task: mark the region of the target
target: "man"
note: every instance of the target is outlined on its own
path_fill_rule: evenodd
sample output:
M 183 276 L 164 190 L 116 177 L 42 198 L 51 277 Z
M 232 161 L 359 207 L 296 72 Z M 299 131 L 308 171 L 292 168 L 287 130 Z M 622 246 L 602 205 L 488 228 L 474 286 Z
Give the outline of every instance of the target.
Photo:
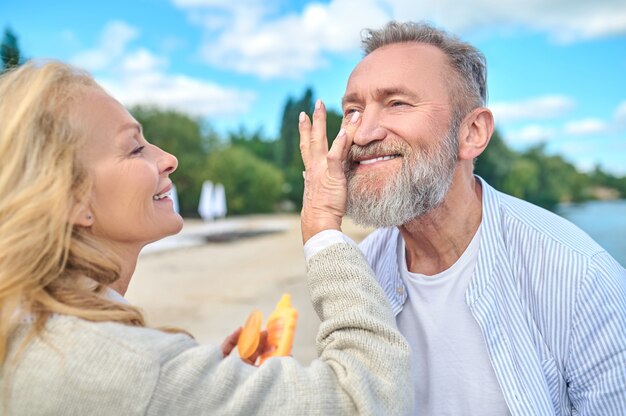
M 346 121 L 361 116 L 346 163 L 348 195 L 347 212 L 358 223 L 379 228 L 360 245 L 393 307 L 399 329 L 411 343 L 416 395 L 416 415 L 626 415 L 626 270 L 582 231 L 554 214 L 499 192 L 473 174 L 473 161 L 486 149 L 495 124 L 486 104 L 486 65 L 483 55 L 474 47 L 429 25 L 391 23 L 380 30 L 368 30 L 364 39 L 365 56 L 351 74 L 342 103 Z

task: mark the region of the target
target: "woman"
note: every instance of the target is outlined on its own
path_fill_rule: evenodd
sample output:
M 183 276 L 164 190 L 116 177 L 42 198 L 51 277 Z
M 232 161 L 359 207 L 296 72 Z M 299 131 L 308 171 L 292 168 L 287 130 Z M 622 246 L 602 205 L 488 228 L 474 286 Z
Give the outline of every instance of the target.
M 0 345 L 2 413 L 14 415 L 62 414 L 67 415 L 123 414 L 176 415 L 219 414 L 237 415 L 370 414 L 393 415 L 408 414 L 411 401 L 407 345 L 397 332 L 383 294 L 359 252 L 350 243 L 318 244 L 317 252 L 308 262 L 307 278 L 313 303 L 322 322 L 318 339 L 319 359 L 306 368 L 290 357 L 271 359 L 258 368 L 228 354 L 239 333 L 235 333 L 222 347 L 199 345 L 185 333 L 170 333 L 146 327 L 140 311 L 122 300 L 143 245 L 180 231 L 183 219 L 172 209 L 170 175 L 178 167 L 176 158 L 147 142 L 137 121 L 85 73 L 61 63 L 51 62 L 25 65 L 0 77 Z M 300 117 L 303 155 L 307 171 L 302 227 L 304 241 L 323 240 L 322 230 L 339 228 L 345 205 L 345 180 L 341 166 L 359 117 L 348 123 L 329 153 L 321 122 L 325 116 L 323 106 L 317 106 L 312 127 L 307 116 Z

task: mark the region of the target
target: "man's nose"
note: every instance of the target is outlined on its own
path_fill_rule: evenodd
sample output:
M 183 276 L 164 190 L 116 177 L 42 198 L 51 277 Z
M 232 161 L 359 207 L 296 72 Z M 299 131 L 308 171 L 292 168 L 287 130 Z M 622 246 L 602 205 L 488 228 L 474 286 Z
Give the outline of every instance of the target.
M 365 146 L 375 141 L 380 141 L 384 139 L 387 133 L 385 128 L 380 125 L 380 118 L 378 112 L 374 109 L 366 109 L 361 113 L 361 123 L 357 129 L 354 136 L 353 143 L 361 146 Z

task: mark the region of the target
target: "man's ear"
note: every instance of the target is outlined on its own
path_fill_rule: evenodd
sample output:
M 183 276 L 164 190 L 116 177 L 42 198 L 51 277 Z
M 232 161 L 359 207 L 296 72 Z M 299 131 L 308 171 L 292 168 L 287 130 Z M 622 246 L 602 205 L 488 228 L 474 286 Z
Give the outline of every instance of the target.
M 93 215 L 90 208 L 86 204 L 82 203 L 78 203 L 75 207 L 73 212 L 71 216 L 71 220 L 72 224 L 84 227 L 92 227 L 94 220 Z
M 473 160 L 481 154 L 488 144 L 494 129 L 494 123 L 493 116 L 490 110 L 483 107 L 475 109 L 467 115 L 463 121 L 459 130 L 459 147 L 458 156 L 460 160 Z

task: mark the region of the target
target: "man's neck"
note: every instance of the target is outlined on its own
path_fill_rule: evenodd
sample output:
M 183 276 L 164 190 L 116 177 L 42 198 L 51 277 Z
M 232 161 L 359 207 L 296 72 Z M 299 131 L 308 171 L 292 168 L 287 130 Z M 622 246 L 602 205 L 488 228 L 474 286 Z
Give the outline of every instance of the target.
M 464 177 L 457 171 L 452 184 L 443 202 L 430 212 L 403 225 L 399 229 L 405 241 L 407 267 L 410 272 L 428 275 L 433 275 L 448 269 L 460 258 L 471 241 L 481 223 L 482 215 L 482 189 L 479 181 L 472 176 Z

